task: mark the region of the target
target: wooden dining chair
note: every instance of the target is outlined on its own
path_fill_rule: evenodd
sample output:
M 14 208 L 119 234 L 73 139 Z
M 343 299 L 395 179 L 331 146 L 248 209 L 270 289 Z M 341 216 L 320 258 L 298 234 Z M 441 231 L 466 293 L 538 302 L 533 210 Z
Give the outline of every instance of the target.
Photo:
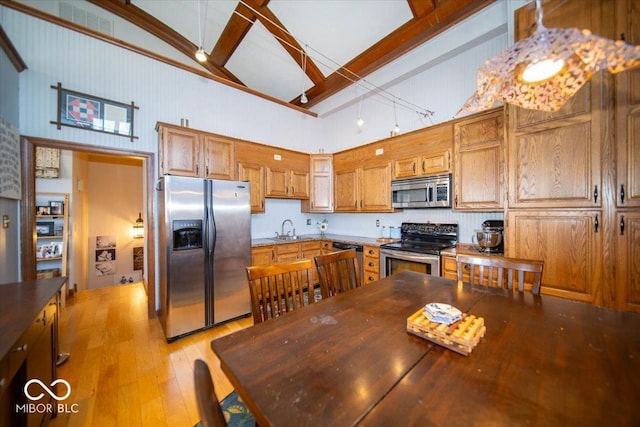
M 358 263 L 355 249 L 349 249 L 315 256 L 314 259 L 318 273 L 322 293 L 328 297 L 362 286 Z
M 491 286 L 504 287 L 512 291 L 515 280 L 517 283 L 517 289 L 521 292 L 525 292 L 525 273 L 531 273 L 530 283 L 527 283 L 527 288 L 531 287 L 531 292 L 536 295 L 540 295 L 541 282 L 543 269 L 544 265 L 543 261 L 523 259 L 511 258 L 501 256 L 476 254 L 458 254 L 456 258 L 457 264 L 457 280 L 462 282 L 465 278 L 465 273 L 469 275 L 468 281 L 471 283 Z M 505 284 L 505 275 L 506 277 L 506 287 Z
M 301 307 L 315 302 L 313 275 L 313 263 L 311 259 L 266 265 L 252 266 L 246 268 L 248 282 L 250 291 L 252 312 L 255 324 L 271 319 L 295 310 Z
M 227 427 L 227 423 L 220 405 L 216 396 L 213 382 L 208 365 L 202 359 L 196 359 L 194 363 L 194 378 L 196 399 L 198 411 L 201 419 L 200 424 L 203 427 Z

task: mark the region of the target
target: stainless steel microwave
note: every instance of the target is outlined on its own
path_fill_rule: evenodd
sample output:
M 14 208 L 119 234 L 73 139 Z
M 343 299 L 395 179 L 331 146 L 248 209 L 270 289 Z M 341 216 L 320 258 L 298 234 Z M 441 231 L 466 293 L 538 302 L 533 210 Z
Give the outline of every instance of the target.
M 451 174 L 443 174 L 417 178 L 412 178 L 392 181 L 392 207 L 397 208 L 451 208 Z

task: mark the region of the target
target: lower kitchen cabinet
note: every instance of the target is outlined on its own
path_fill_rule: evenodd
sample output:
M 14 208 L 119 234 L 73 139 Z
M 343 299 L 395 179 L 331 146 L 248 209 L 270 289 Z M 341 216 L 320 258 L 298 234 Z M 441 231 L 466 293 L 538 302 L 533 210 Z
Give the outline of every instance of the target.
M 300 243 L 284 243 L 275 245 L 275 263 L 297 261 L 300 257 Z
M 441 256 L 441 276 L 447 278 L 457 280 L 457 264 L 455 256 Z
M 539 211 L 511 210 L 507 216 L 507 248 L 507 256 L 519 258 L 543 260 L 544 264 L 541 293 L 597 304 L 603 303 L 599 294 L 598 275 L 602 267 L 601 255 L 602 249 L 601 211 Z
M 616 308 L 624 310 L 640 312 L 640 263 L 637 261 L 640 260 L 640 212 L 636 211 L 630 212 L 619 212 L 617 216 L 617 221 L 618 227 L 616 245 L 616 282 L 618 287 L 615 292 L 620 294 L 618 306 Z
M 268 246 L 260 246 L 252 247 L 251 251 L 252 265 L 268 265 L 272 263 L 275 257 L 274 245 L 270 245 Z
M 362 280 L 365 285 L 379 280 L 380 276 L 380 269 L 379 248 L 375 246 L 364 246 L 363 250 L 364 276 Z

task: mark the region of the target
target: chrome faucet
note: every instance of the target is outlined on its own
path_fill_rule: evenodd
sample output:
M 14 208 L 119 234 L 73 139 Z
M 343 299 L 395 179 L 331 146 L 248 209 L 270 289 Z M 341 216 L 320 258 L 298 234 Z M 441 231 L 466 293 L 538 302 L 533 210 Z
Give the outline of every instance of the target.
M 285 236 L 284 229 L 285 223 L 288 222 L 290 223 L 292 229 L 293 227 L 293 223 L 291 219 L 286 219 L 282 222 L 281 229 L 281 236 Z M 291 233 L 291 230 L 289 231 L 288 231 L 286 235 L 290 235 L 288 234 Z M 294 233 L 295 235 L 295 231 L 294 229 Z

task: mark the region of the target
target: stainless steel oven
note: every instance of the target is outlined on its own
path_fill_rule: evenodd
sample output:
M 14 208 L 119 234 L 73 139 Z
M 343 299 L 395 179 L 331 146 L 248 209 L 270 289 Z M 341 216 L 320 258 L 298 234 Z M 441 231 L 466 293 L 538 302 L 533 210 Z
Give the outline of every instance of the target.
M 406 270 L 414 271 L 436 276 L 440 276 L 440 256 L 407 252 L 395 250 L 380 249 L 380 259 L 381 277 L 385 277 L 398 272 Z
M 401 228 L 401 241 L 385 244 L 380 247 L 380 274 L 382 278 L 401 271 L 409 270 L 440 277 L 441 269 L 440 253 L 443 249 L 455 246 L 458 236 L 458 224 L 409 223 L 402 223 Z

